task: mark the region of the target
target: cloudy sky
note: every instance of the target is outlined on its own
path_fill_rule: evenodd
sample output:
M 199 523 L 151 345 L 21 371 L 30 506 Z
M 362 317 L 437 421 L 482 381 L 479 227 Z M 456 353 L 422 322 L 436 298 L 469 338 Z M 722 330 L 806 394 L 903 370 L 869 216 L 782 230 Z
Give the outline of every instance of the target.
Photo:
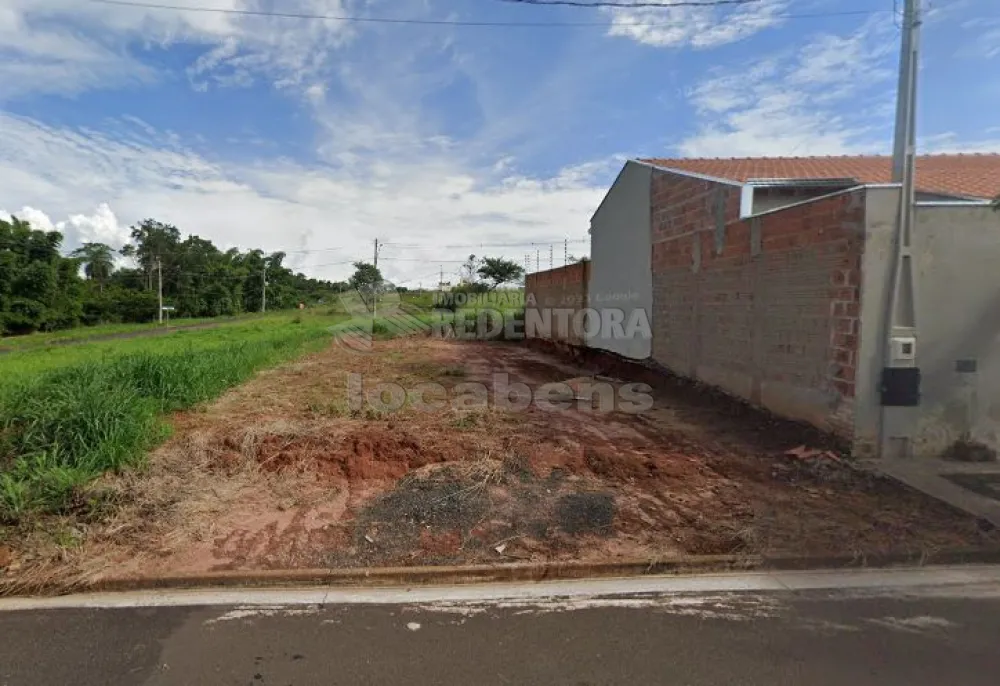
M 442 266 L 447 276 L 469 252 L 517 258 L 539 251 L 546 268 L 550 242 L 561 265 L 564 238 L 573 254 L 584 254 L 588 219 L 626 157 L 643 156 L 815 155 L 889 151 L 899 31 L 892 0 L 761 0 L 743 6 L 610 9 L 535 6 L 494 0 L 162 0 L 172 6 L 338 17 L 315 19 L 127 6 L 133 0 L 0 0 L 0 209 L 65 233 L 67 250 L 91 239 L 121 245 L 130 224 L 149 216 L 228 246 L 288 251 L 291 264 L 312 275 L 343 279 L 352 260 L 370 256 L 375 237 L 387 243 L 379 265 L 398 283 L 431 283 Z M 919 134 L 923 151 L 1000 151 L 1000 7 L 995 0 L 934 2 L 925 27 Z

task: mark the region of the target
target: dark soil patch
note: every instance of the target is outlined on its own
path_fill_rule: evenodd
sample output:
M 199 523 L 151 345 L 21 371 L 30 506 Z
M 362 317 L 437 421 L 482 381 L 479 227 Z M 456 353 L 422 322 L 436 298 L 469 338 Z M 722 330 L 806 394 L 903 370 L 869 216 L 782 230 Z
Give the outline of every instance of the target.
M 997 452 L 980 442 L 969 440 L 959 440 L 952 444 L 942 455 L 942 459 L 959 462 L 976 463 L 997 462 Z
M 959 486 L 979 495 L 998 501 L 1000 501 L 1000 474 L 947 474 L 942 476 Z
M 449 564 L 528 559 L 538 550 L 572 552 L 580 549 L 591 535 L 610 536 L 615 530 L 617 510 L 613 493 L 596 491 L 578 479 L 540 478 L 525 473 L 515 461 L 494 465 L 434 466 L 400 480 L 394 489 L 364 504 L 356 514 L 351 545 L 329 551 L 327 562 L 349 566 L 381 564 Z
M 615 514 L 614 498 L 612 494 L 601 492 L 569 493 L 558 500 L 556 506 L 556 515 L 559 525 L 563 531 L 573 535 L 577 535 L 585 533 L 597 533 L 610 534 Z
M 645 383 L 657 392 L 661 402 L 678 411 L 679 416 L 694 424 L 718 426 L 717 434 L 729 441 L 736 439 L 757 449 L 781 451 L 803 444 L 847 454 L 848 447 L 844 441 L 807 424 L 782 418 L 700 382 L 682 377 L 652 361 L 641 362 L 624 358 L 608 351 L 576 348 L 537 339 L 529 339 L 528 347 L 554 355 L 559 359 L 582 366 L 597 377 L 616 378 L 629 383 Z

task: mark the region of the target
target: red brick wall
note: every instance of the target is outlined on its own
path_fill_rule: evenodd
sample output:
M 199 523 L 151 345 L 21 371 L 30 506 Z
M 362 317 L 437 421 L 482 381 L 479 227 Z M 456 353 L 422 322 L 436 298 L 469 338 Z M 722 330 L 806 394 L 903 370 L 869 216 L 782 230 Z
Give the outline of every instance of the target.
M 651 184 L 653 289 L 653 358 L 675 371 L 719 387 L 784 416 L 802 420 L 853 439 L 853 399 L 859 342 L 860 274 L 864 235 L 864 190 L 846 192 L 744 220 L 739 220 L 740 188 L 657 171 Z
M 526 275 L 526 322 L 530 321 L 533 312 L 539 317 L 543 317 L 545 310 L 551 311 L 557 309 L 578 311 L 588 306 L 588 290 L 590 271 L 590 262 L 581 262 L 560 268 Z M 572 326 L 565 332 L 560 332 L 553 321 L 550 338 L 574 345 L 584 346 L 586 342 L 582 337 L 575 335 Z M 526 327 L 526 334 L 531 337 L 534 333 L 530 327 Z

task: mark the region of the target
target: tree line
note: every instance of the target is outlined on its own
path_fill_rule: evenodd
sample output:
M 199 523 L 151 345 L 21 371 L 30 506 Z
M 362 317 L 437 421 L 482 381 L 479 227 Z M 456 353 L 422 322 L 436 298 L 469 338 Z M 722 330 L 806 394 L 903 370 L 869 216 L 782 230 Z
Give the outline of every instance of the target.
M 284 266 L 284 252 L 266 254 L 260 250 L 241 251 L 235 248 L 222 251 L 210 241 L 191 234 L 184 238 L 177 227 L 148 218 L 131 228 L 130 242 L 117 253 L 136 266 L 117 266 L 116 250 L 102 243 L 87 243 L 65 256 L 61 251 L 63 236 L 59 231 L 34 230 L 28 222 L 12 217 L 10 221 L 0 220 L 0 334 L 12 335 L 105 323 L 148 322 L 157 319 L 159 280 L 162 274 L 163 305 L 173 307 L 173 317 L 214 317 L 262 310 L 265 277 L 267 281 L 267 309 L 280 309 L 321 302 L 350 287 L 345 283 L 311 279 Z

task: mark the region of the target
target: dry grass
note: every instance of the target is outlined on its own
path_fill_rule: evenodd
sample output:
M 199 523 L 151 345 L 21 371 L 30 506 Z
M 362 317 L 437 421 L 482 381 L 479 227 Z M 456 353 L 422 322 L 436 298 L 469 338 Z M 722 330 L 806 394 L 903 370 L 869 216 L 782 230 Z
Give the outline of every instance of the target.
M 280 511 L 319 506 L 337 495 L 335 490 L 318 488 L 307 462 L 302 468 L 269 472 L 261 448 L 265 437 L 281 436 L 291 443 L 317 430 L 294 422 L 280 421 L 250 425 L 241 434 L 238 460 L 233 460 L 231 451 L 224 454 L 212 433 L 203 431 L 185 435 L 154 452 L 147 469 L 106 476 L 91 484 L 80 496 L 90 507 L 84 518 L 49 518 L 30 531 L 23 532 L 18 547 L 32 551 L 15 570 L 18 575 L 0 580 L 0 594 L 29 592 L 58 585 L 69 590 L 104 576 L 109 572 L 142 574 L 159 566 L 163 560 L 200 544 L 210 544 L 221 532 L 234 511 L 245 510 L 248 504 Z M 79 532 L 77 545 L 66 545 L 63 533 L 67 529 Z

